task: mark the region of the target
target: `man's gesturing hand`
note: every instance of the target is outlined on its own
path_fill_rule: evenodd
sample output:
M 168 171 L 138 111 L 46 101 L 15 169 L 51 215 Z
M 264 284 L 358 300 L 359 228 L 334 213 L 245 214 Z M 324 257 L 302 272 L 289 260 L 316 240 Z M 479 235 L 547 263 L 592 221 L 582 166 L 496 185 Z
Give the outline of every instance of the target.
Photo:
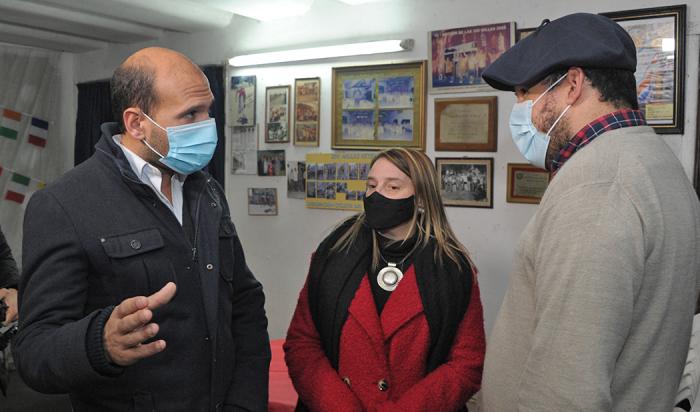
M 168 303 L 176 293 L 176 286 L 173 282 L 169 282 L 162 289 L 148 297 L 140 296 L 125 299 L 114 309 L 105 325 L 103 338 L 106 355 L 111 362 L 120 366 L 128 366 L 142 359 L 160 352 L 165 349 L 167 343 L 163 340 L 159 340 L 146 344 L 141 343 L 155 336 L 158 332 L 159 326 L 154 323 L 149 323 L 153 315 L 152 310 Z

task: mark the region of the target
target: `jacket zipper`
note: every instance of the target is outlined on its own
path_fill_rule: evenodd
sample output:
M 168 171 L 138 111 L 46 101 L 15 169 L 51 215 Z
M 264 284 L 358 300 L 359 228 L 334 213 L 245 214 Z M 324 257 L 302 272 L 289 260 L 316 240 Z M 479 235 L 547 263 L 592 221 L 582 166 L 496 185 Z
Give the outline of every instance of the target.
M 196 204 L 195 217 L 195 223 L 193 244 L 192 251 L 192 261 L 197 263 L 197 244 L 199 224 L 199 214 L 201 203 L 202 197 L 209 183 L 211 178 L 207 178 L 199 193 Z

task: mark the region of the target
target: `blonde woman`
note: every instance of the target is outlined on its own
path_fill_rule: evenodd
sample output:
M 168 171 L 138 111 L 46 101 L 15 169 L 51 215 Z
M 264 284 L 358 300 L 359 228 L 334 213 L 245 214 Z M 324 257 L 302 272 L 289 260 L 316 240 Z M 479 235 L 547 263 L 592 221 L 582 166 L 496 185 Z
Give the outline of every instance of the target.
M 326 411 L 466 411 L 465 403 L 480 387 L 485 345 L 482 310 L 475 271 L 465 249 L 455 237 L 446 219 L 435 170 L 429 158 L 420 151 L 405 149 L 390 149 L 377 155 L 370 167 L 364 203 L 365 211 L 341 223 L 319 246 L 312 258 L 308 277 L 289 328 L 284 348 L 289 372 L 300 399 L 297 410 Z

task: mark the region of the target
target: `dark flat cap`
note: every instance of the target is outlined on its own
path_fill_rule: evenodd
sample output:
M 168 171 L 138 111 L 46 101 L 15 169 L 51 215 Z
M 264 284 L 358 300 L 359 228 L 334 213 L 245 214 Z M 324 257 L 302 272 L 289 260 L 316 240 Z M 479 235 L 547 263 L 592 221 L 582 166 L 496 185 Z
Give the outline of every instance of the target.
M 482 77 L 490 85 L 496 89 L 514 91 L 515 86 L 531 87 L 553 72 L 573 67 L 619 69 L 634 72 L 636 68 L 636 49 L 633 41 L 627 32 L 618 24 L 606 17 L 587 13 L 578 13 L 568 15 L 552 21 L 545 20 L 536 31 L 520 41 L 504 53 L 484 71 Z

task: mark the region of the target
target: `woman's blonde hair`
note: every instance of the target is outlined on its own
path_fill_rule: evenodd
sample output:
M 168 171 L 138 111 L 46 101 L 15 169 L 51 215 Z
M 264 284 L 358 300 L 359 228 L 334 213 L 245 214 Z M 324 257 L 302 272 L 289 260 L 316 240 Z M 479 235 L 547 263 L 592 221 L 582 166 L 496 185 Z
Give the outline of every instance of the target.
M 435 260 L 442 265 L 442 257 L 446 256 L 460 267 L 465 259 L 471 265 L 466 248 L 458 241 L 449 224 L 445 213 L 440 191 L 439 180 L 432 162 L 423 152 L 414 149 L 398 148 L 393 148 L 381 152 L 371 161 L 370 168 L 380 159 L 386 159 L 410 178 L 415 190 L 415 210 L 411 220 L 411 227 L 417 230 L 416 248 L 421 248 L 427 246 L 431 238 L 435 238 Z M 356 220 L 350 227 L 338 240 L 332 248 L 333 251 L 348 249 L 356 240 L 365 223 L 365 212 L 358 214 Z M 379 245 L 376 231 L 372 229 L 372 267 L 376 269 L 379 265 Z M 405 241 L 413 234 L 412 230 L 407 233 Z

